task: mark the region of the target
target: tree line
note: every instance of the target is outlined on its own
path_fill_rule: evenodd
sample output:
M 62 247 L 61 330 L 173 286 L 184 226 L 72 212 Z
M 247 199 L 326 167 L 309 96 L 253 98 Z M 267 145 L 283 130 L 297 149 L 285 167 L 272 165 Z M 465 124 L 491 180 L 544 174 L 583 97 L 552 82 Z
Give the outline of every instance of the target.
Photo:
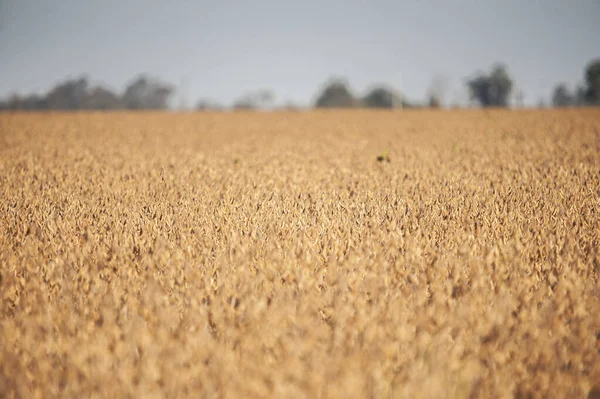
M 141 75 L 128 84 L 122 93 L 116 93 L 101 86 L 91 86 L 88 79 L 84 77 L 67 80 L 58 84 L 44 95 L 40 96 L 35 94 L 24 96 L 14 94 L 7 99 L 0 102 L 0 110 L 108 110 L 127 109 L 131 110 L 148 109 L 167 109 L 169 99 L 174 92 L 174 86 L 146 76 Z
M 170 100 L 175 91 L 175 86 L 141 74 L 131 81 L 122 93 L 116 93 L 101 86 L 92 86 L 87 78 L 70 79 L 60 83 L 44 95 L 32 95 L 22 96 L 15 94 L 0 102 L 0 110 L 113 110 L 168 109 Z M 443 83 L 438 81 L 430 91 L 427 103 L 417 103 L 409 101 L 397 91 L 386 85 L 375 86 L 363 96 L 356 96 L 344 78 L 334 78 L 326 83 L 316 97 L 313 108 L 385 108 L 440 107 L 442 102 Z M 471 100 L 482 107 L 508 107 L 515 90 L 515 85 L 505 64 L 493 64 L 488 73 L 480 72 L 465 82 Z M 558 83 L 553 91 L 551 101 L 553 106 L 562 107 L 600 105 L 600 58 L 588 63 L 584 70 L 583 84 L 571 90 L 565 83 Z M 273 106 L 274 94 L 268 90 L 260 90 L 253 93 L 247 93 L 234 102 L 232 109 L 265 109 Z M 218 109 L 223 108 L 208 101 L 201 101 L 196 106 L 197 110 Z M 522 93 L 516 92 L 517 106 L 522 100 Z M 283 108 L 292 108 L 291 104 Z

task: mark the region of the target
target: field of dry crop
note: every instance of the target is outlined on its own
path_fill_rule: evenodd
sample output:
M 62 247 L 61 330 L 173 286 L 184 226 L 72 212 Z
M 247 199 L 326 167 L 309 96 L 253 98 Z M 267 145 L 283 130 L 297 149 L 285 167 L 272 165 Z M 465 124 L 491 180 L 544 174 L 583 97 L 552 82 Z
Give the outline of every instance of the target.
M 600 110 L 586 109 L 551 111 L 463 111 L 231 113 L 165 114 L 156 113 L 0 114 L 0 398 L 103 397 L 175 398 L 180 397 L 414 398 L 521 397 L 599 398 L 600 390 Z

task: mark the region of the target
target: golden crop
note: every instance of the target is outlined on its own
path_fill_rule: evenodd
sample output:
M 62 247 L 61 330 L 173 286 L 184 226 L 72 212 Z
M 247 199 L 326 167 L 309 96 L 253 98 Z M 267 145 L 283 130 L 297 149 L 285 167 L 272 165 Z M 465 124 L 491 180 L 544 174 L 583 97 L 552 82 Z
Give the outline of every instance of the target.
M 0 118 L 0 397 L 42 398 L 59 397 L 226 397 L 454 398 L 483 397 L 598 398 L 600 388 L 600 111 L 584 109 L 555 111 L 425 111 L 385 112 L 363 111 L 174 114 L 158 113 L 5 114 Z

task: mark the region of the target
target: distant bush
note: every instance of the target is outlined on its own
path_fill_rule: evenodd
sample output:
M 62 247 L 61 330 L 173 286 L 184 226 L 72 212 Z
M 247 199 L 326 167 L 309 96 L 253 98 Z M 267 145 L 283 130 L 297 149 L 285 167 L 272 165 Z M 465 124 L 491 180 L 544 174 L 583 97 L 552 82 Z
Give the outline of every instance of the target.
M 336 77 L 326 84 L 325 87 L 319 95 L 315 103 L 315 108 L 350 108 L 360 106 L 360 101 L 356 99 L 348 85 L 347 81 Z

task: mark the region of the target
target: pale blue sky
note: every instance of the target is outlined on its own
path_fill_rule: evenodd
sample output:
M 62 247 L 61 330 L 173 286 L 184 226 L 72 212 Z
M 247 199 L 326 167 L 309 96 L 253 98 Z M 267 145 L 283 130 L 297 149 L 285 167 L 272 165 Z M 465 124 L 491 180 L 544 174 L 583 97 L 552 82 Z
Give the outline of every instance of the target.
M 228 105 L 244 92 L 265 88 L 273 89 L 279 103 L 289 100 L 305 105 L 312 101 L 319 88 L 330 76 L 344 76 L 359 95 L 372 84 L 382 82 L 391 84 L 414 100 L 424 100 L 433 76 L 443 74 L 450 80 L 445 102 L 466 101 L 464 80 L 479 70 L 486 70 L 496 61 L 505 62 L 519 88 L 524 90 L 526 103 L 536 103 L 541 96 L 548 98 L 554 84 L 563 81 L 574 85 L 582 80 L 584 68 L 589 61 L 600 56 L 600 0 L 477 0 L 331 1 L 305 0 L 301 1 L 267 0 L 244 1 L 56 0 L 0 0 L 0 97 L 15 91 L 22 93 L 44 92 L 60 80 L 85 74 L 93 81 L 119 91 L 140 71 L 178 85 L 186 83 L 187 88 L 183 93 L 191 106 L 201 97 Z

